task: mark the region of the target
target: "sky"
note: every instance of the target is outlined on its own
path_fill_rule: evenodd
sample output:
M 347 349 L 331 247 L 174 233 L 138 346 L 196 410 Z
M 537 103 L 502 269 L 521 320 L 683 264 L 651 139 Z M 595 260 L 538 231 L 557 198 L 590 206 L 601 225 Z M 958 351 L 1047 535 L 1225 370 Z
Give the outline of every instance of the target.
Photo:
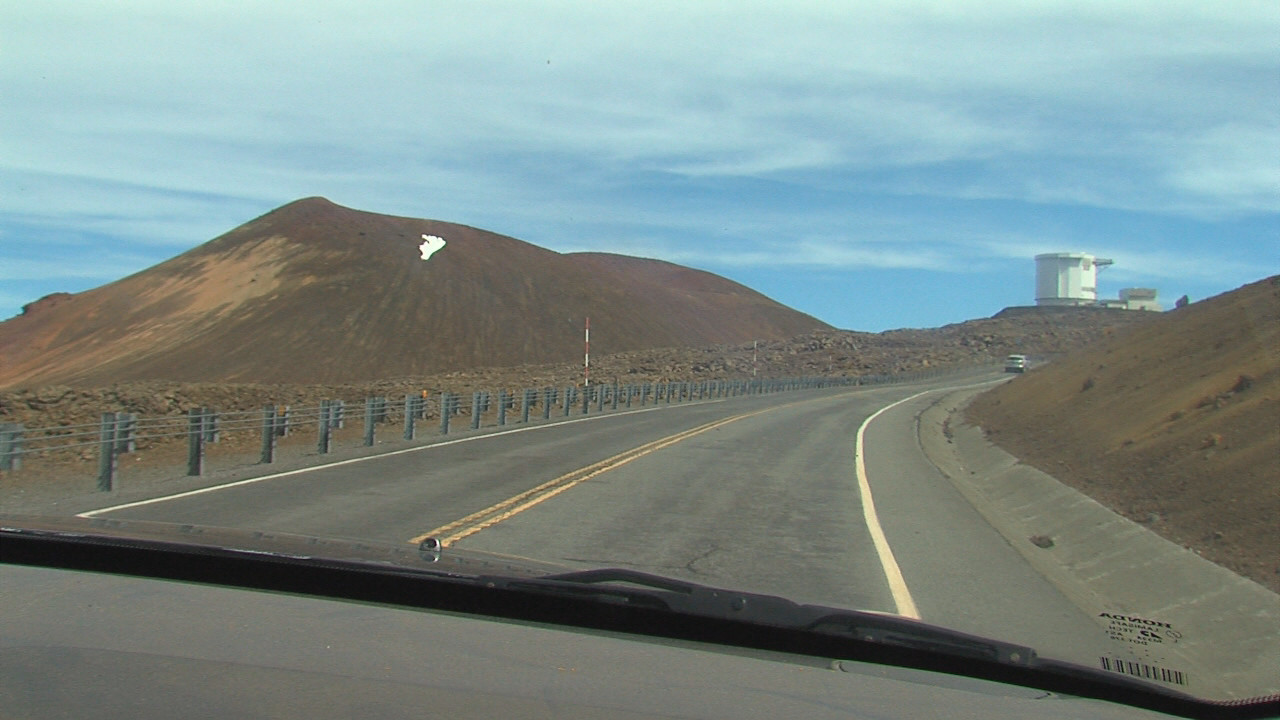
M 1124 287 L 1155 287 L 1166 308 L 1184 294 L 1197 301 L 1280 271 L 1280 1 L 797 1 L 425 2 L 119 2 L 0 2 L 0 320 L 51 291 L 79 292 L 140 271 L 298 198 L 318 195 L 360 210 L 468 224 L 561 252 L 604 251 L 663 259 L 724 275 L 837 327 L 864 331 L 935 326 L 991 315 L 1005 306 L 1034 304 L 1034 254 L 1082 251 L 1116 261 L 1099 276 L 1099 295 L 1113 298 Z

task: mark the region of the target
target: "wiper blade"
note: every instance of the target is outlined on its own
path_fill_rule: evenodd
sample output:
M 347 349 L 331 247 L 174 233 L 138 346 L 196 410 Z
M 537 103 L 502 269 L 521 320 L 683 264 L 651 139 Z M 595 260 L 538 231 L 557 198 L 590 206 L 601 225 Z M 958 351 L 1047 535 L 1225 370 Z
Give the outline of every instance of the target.
M 1012 643 L 984 638 L 941 628 L 906 618 L 863 612 L 859 613 L 840 611 L 817 619 L 804 629 L 819 633 L 843 635 L 869 642 L 989 661 L 1008 665 L 1031 666 L 1036 659 L 1035 649 Z
M 872 612 L 843 610 L 823 606 L 799 604 L 782 597 L 717 588 L 622 568 L 605 568 L 527 578 L 484 577 L 479 580 L 488 586 L 546 594 L 577 597 L 640 607 L 655 608 L 681 614 L 758 624 L 928 652 L 933 652 L 1009 665 L 1029 666 L 1037 656 L 1033 648 L 936 627 L 916 620 Z
M 547 575 L 535 578 L 481 578 L 490 586 L 548 594 L 590 598 L 664 610 L 679 614 L 789 627 L 801 606 L 785 598 L 721 589 L 624 568 L 604 568 Z
M 715 588 L 624 569 L 563 572 L 546 562 L 527 567 L 496 555 L 458 563 L 419 547 L 409 557 L 358 560 L 305 538 L 292 538 L 305 544 L 292 549 L 272 538 L 276 552 L 238 552 L 219 543 L 176 542 L 169 532 L 150 538 L 133 537 L 137 522 L 44 527 L 0 514 L 0 563 L 128 575 L 454 612 L 704 643 L 927 670 L 1112 701 L 1192 717 L 1276 717 L 1277 702 L 1271 697 L 1239 704 L 1204 700 L 1136 679 L 1036 656 L 1031 649 L 973 636 L 890 615 L 797 604 L 784 598 Z M 188 541 L 204 534 L 200 528 L 183 526 L 175 531 Z

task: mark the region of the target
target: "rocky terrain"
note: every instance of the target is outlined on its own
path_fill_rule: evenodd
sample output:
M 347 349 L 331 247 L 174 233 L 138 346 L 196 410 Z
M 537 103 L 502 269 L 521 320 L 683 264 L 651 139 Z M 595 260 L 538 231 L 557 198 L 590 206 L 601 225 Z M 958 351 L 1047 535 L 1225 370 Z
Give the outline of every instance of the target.
M 968 409 L 968 418 L 1006 450 L 1160 534 L 1280 593 L 1280 279 L 1279 275 L 1158 316 L 1125 332 L 1104 333 L 1101 340 L 979 397 Z
M 592 377 L 596 382 L 613 383 L 739 379 L 754 377 L 835 376 L 855 377 L 999 362 L 1007 353 L 1018 352 L 1044 358 L 1060 356 L 1072 349 L 1155 319 L 1153 314 L 1122 311 L 1036 312 L 964 322 L 935 329 L 911 329 L 872 333 L 820 330 L 782 340 L 691 348 L 664 348 L 592 355 Z M 354 403 L 368 396 L 403 397 L 405 393 L 510 389 L 581 384 L 583 371 L 580 362 L 484 368 L 347 383 L 187 383 L 151 380 L 94 385 L 53 385 L 0 392 L 0 422 L 19 422 L 30 428 L 93 423 L 104 411 L 130 411 L 142 416 L 175 416 L 192 407 L 210 407 L 225 411 L 254 410 L 265 404 L 315 405 L 322 399 L 341 399 Z
M 322 198 L 306 198 L 284 206 L 171 259 L 126 278 L 81 293 L 52 295 L 27 305 L 23 313 L 0 324 L 0 389 L 62 384 L 82 387 L 143 380 L 257 383 L 327 383 L 370 382 L 390 377 L 430 375 L 479 367 L 571 362 L 582 356 L 584 323 L 591 318 L 593 340 L 603 353 L 782 339 L 829 326 L 723 277 L 661 261 L 597 253 L 561 254 L 492 232 L 441 221 L 387 216 L 341 207 Z

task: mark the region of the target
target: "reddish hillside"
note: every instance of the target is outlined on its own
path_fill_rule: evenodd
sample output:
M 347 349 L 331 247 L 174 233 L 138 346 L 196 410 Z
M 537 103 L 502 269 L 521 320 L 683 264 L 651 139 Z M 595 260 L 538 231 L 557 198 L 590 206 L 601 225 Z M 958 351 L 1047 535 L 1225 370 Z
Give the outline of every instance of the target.
M 784 338 L 828 326 L 722 277 L 657 261 L 596 254 L 560 254 L 505 236 L 445 222 L 380 215 L 341 207 L 321 198 L 309 198 L 286 205 L 179 256 L 134 275 L 89 291 L 31 304 L 24 314 L 0 324 L 0 387 L 70 384 L 93 386 L 135 380 L 282 382 L 347 382 L 482 367 L 570 361 L 581 356 L 583 317 L 591 316 L 593 349 L 606 352 Z M 424 262 L 418 250 L 424 234 L 442 237 L 448 244 Z
M 976 399 L 967 415 L 1014 454 L 1171 539 L 1196 549 L 1206 556 L 1280 592 L 1280 400 L 1280 279 L 1280 275 L 1159 316 L 1010 382 Z

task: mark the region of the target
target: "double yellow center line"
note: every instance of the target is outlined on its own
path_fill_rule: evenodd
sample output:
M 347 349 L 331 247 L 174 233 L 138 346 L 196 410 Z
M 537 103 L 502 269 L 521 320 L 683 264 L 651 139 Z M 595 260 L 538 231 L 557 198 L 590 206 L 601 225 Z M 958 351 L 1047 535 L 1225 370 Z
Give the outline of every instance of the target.
M 409 542 L 415 545 L 430 537 L 436 538 L 442 546 L 451 545 L 464 538 L 488 528 L 555 496 L 576 485 L 631 462 L 646 455 L 700 434 L 734 422 L 770 411 L 776 407 L 718 420 L 653 441 L 568 473 L 460 519 L 413 538 Z

